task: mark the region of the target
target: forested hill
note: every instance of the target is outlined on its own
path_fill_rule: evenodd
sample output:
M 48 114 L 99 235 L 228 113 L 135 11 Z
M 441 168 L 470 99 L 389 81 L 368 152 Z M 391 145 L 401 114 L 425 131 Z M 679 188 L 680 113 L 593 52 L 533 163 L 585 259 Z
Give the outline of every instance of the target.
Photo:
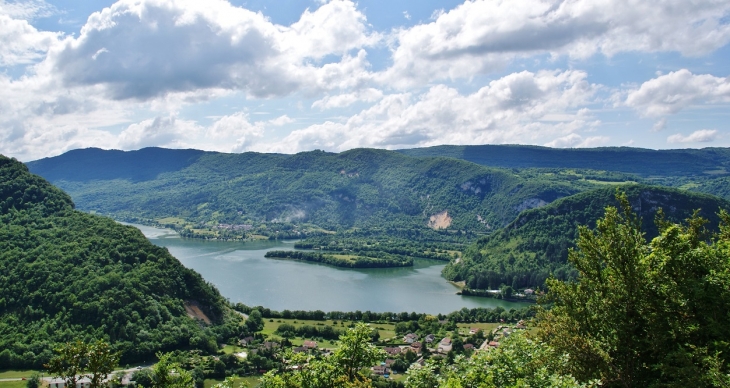
M 496 233 L 482 238 L 466 250 L 461 260 L 449 264 L 444 270 L 444 276 L 450 280 L 466 282 L 467 287 L 474 289 L 494 289 L 503 284 L 516 288 L 541 286 L 552 272 L 557 278 L 564 280 L 575 276 L 574 270 L 567 262 L 567 251 L 578 237 L 578 225 L 585 225 L 593 229 L 597 220 L 602 217 L 606 206 L 618 206 L 615 199 L 616 187 L 607 187 L 560 199 L 542 208 L 525 211 L 506 227 Z M 678 222 L 690 217 L 695 209 L 701 209 L 700 215 L 710 221 L 709 225 L 715 226 L 719 224 L 718 209 L 730 209 L 730 202 L 710 195 L 690 193 L 676 189 L 642 185 L 628 185 L 619 188 L 627 193 L 629 200 L 642 221 L 642 229 L 649 240 L 659 234 L 654 222 L 657 211 L 661 208 L 669 221 Z
M 105 150 L 94 148 L 72 150 L 59 156 L 41 159 L 27 164 L 32 172 L 40 174 L 49 181 L 84 181 L 124 179 L 132 181 L 141 181 L 153 179 L 162 173 L 178 171 L 192 164 L 201 156 L 208 152 L 193 149 L 181 150 L 176 150 L 152 147 L 128 152 L 117 150 Z
M 508 168 L 575 168 L 613 171 L 636 174 L 644 177 L 655 176 L 697 176 L 719 174 L 727 174 L 730 170 L 730 149 L 722 148 L 656 150 L 626 147 L 612 147 L 565 149 L 522 145 L 486 145 L 456 146 L 444 145 L 425 148 L 404 149 L 397 151 L 407 155 L 423 157 L 450 157 L 469 161 L 486 166 Z
M 216 289 L 205 282 L 199 274 L 186 268 L 165 249 L 153 245 L 135 228 L 121 225 L 110 219 L 76 211 L 70 197 L 40 177 L 32 174 L 20 162 L 0 155 L 0 364 L 4 368 L 40 368 L 52 355 L 53 350 L 59 343 L 77 339 L 86 340 L 104 338 L 123 354 L 122 363 L 151 358 L 156 351 L 182 348 L 217 349 L 217 336 L 225 336 L 225 302 Z M 185 303 L 200 308 L 214 324 L 210 326 L 203 326 L 187 316 Z
M 135 217 L 151 219 L 177 218 L 211 226 L 222 224 L 255 225 L 259 223 L 298 224 L 310 223 L 329 230 L 353 228 L 439 228 L 488 232 L 505 225 L 523 210 L 543 205 L 561 197 L 594 188 L 596 184 L 572 175 L 560 178 L 559 174 L 529 176 L 513 171 L 489 168 L 461 160 L 446 158 L 414 158 L 392 151 L 368 149 L 356 149 L 336 154 L 319 151 L 305 152 L 293 155 L 252 153 L 233 154 L 153 148 L 133 152 L 90 150 L 73 151 L 60 156 L 27 163 L 31 171 L 47 178 L 70 194 L 80 210 L 101 212 L 122 219 Z M 269 229 L 284 230 L 283 225 Z

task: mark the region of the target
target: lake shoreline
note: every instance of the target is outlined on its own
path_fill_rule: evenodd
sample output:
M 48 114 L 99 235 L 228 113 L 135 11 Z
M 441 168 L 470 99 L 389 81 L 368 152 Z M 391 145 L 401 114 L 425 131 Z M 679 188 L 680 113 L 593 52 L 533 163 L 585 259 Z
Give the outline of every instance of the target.
M 265 258 L 267 252 L 275 250 L 294 250 L 294 240 L 265 240 L 245 242 L 215 241 L 184 238 L 172 230 L 132 224 L 143 232 L 152 243 L 165 248 L 185 266 L 198 272 L 234 304 L 238 302 L 251 306 L 265 306 L 273 310 L 371 311 L 376 312 L 399 311 L 417 311 L 431 314 L 448 313 L 465 308 L 520 308 L 529 304 L 475 297 L 455 295 L 459 287 L 440 276 L 445 263 L 441 261 L 425 259 L 414 260 L 413 266 L 382 268 L 347 268 L 335 267 L 319 263 L 294 260 L 273 260 Z

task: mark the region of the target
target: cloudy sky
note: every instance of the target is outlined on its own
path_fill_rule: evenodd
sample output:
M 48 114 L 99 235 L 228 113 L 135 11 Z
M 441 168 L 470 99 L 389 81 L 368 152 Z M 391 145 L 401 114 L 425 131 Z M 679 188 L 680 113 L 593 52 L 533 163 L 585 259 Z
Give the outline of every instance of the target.
M 97 147 L 129 150 L 152 146 L 237 152 L 250 151 L 291 153 L 316 149 L 339 151 L 360 147 L 395 149 L 447 144 L 531 144 L 558 147 L 630 146 L 650 148 L 730 147 L 730 3 L 726 0 L 497 0 L 475 1 L 432 0 L 356 1 L 279 0 L 152 0 L 88 1 L 0 0 L 0 153 L 26 161 L 59 154 L 74 148 Z

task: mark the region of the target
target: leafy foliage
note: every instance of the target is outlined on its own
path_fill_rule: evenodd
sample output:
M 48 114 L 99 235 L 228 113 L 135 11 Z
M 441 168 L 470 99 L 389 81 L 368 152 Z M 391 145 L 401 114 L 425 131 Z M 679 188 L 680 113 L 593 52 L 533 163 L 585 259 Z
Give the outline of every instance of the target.
M 114 369 L 118 365 L 119 359 L 119 354 L 112 351 L 107 343 L 101 339 L 89 345 L 79 340 L 64 344 L 56 350 L 56 354 L 45 366 L 51 374 L 61 378 L 70 386 L 76 386 L 79 377 L 88 377 L 90 381 L 90 388 L 100 388 L 107 377 Z
M 579 272 L 578 281 L 570 283 L 550 279 L 548 299 L 553 304 L 551 309 L 539 313 L 539 333 L 541 339 L 559 352 L 571 355 L 566 362 L 567 371 L 581 380 L 601 379 L 604 386 L 638 387 L 683 386 L 710 387 L 720 382 L 727 373 L 730 359 L 730 329 L 727 324 L 730 308 L 730 218 L 726 211 L 721 212 L 722 224 L 719 231 L 708 242 L 708 232 L 703 225 L 707 222 L 695 214 L 684 225 L 668 222 L 661 213 L 656 223 L 660 234 L 650 242 L 646 241 L 640 222 L 625 194 L 617 197 L 620 207 L 607 207 L 605 216 L 597 222 L 595 231 L 581 226 L 576 249 L 569 252 L 569 260 Z
M 195 272 L 184 267 L 163 248 L 152 245 L 137 229 L 119 224 L 110 219 L 75 211 L 73 203 L 67 195 L 36 175 L 30 174 L 24 164 L 0 155 L 0 365 L 17 368 L 38 367 L 52 359 L 52 349 L 59 344 L 79 339 L 87 343 L 100 338 L 112 344 L 113 350 L 121 352 L 123 361 L 142 360 L 162 349 L 189 348 L 216 350 L 216 339 L 231 335 L 237 326 L 225 319 L 225 302 L 216 289 L 207 283 Z M 217 324 L 211 327 L 204 327 L 186 316 L 184 301 L 196 301 Z
M 483 387 L 487 388 L 532 387 L 571 388 L 598 386 L 596 381 L 583 384 L 563 370 L 562 366 L 567 357 L 558 353 L 545 343 L 537 341 L 523 333 L 516 333 L 501 342 L 499 347 L 476 353 L 471 357 L 458 356 L 451 364 L 431 360 L 423 367 L 412 367 L 407 371 L 406 388 L 447 387 Z

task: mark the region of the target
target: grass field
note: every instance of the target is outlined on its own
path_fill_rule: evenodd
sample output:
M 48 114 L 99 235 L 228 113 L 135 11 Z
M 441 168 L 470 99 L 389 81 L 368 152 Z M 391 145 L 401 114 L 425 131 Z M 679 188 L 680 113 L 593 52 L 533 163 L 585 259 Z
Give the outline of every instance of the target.
M 36 373 L 44 373 L 46 372 L 31 370 L 6 370 L 8 371 L 4 371 L 0 372 L 0 379 L 30 377 L 31 374 Z
M 251 388 L 255 387 L 258 385 L 260 377 L 258 376 L 246 376 L 248 377 L 236 378 L 234 381 L 235 387 L 242 382 L 246 384 L 244 386 Z M 204 382 L 204 387 L 209 388 L 219 383 L 223 382 L 223 379 L 206 379 Z
M 305 325 L 318 326 L 325 325 L 332 326 L 337 329 L 342 330 L 347 328 L 351 322 L 347 322 L 337 321 L 335 325 L 333 320 L 320 321 L 310 320 L 284 319 L 274 319 L 272 323 L 268 320 L 264 320 L 265 325 L 262 333 L 268 335 L 275 335 L 274 333 L 279 326 L 280 325 L 286 323 L 299 327 Z M 395 337 L 395 325 L 391 323 L 372 323 L 370 326 L 379 330 L 381 340 L 387 339 Z M 320 344 L 320 347 L 330 348 L 335 341 L 326 341 L 324 345 Z M 296 338 L 290 341 L 295 345 L 300 345 L 304 340 Z
M 0 388 L 25 388 L 27 383 L 28 382 L 24 381 L 20 380 L 21 381 L 0 381 Z

